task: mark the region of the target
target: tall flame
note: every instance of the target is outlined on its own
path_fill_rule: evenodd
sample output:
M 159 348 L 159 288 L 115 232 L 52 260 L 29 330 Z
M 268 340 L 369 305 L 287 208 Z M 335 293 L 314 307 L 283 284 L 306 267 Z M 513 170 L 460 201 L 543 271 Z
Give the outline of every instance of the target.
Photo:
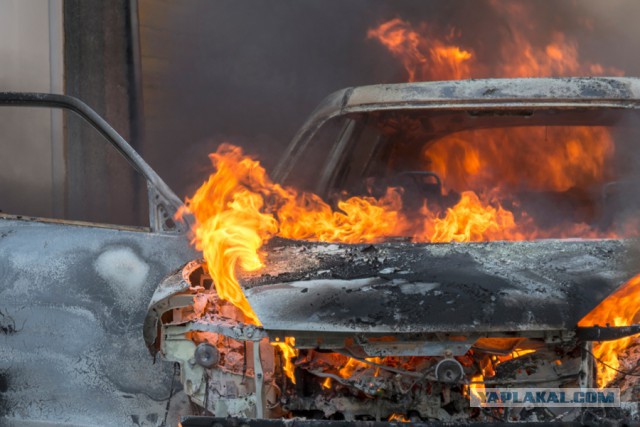
M 261 191 L 268 188 L 268 179 L 264 170 L 258 162 L 244 156 L 240 148 L 224 144 L 216 153 L 210 154 L 210 158 L 216 170 L 186 203 L 187 210 L 195 216 L 194 242 L 197 249 L 202 251 L 219 297 L 230 302 L 242 310 L 249 321 L 259 325 L 259 320 L 251 308 L 238 283 L 236 276 L 237 265 L 247 271 L 255 271 L 263 265 L 258 252 L 263 243 L 277 232 L 277 223 L 271 215 L 263 212 L 264 200 Z
M 481 63 L 477 53 L 472 48 L 460 45 L 461 32 L 454 29 L 448 31 L 444 37 L 438 37 L 430 24 L 423 22 L 416 25 L 400 18 L 394 18 L 368 30 L 366 38 L 378 41 L 382 45 L 395 57 L 399 59 L 405 70 L 407 81 L 458 80 L 472 78 L 503 77 L 527 77 L 611 75 L 619 76 L 624 74 L 621 70 L 581 60 L 577 42 L 561 32 L 551 32 L 546 42 L 539 46 L 534 46 L 530 41 L 534 35 L 539 36 L 539 31 L 530 25 L 531 11 L 522 5 L 503 2 L 493 2 L 494 8 L 506 18 L 504 22 L 509 24 L 501 44 L 496 47 L 498 58 L 490 63 Z
M 631 279 L 601 303 L 581 320 L 578 325 L 582 327 L 593 326 L 628 326 L 638 322 L 637 316 L 640 309 L 640 274 Z M 639 336 L 632 336 L 616 340 L 598 343 L 594 347 L 594 356 L 602 362 L 598 364 L 598 386 L 604 387 L 616 377 L 620 364 L 618 353 L 629 346 Z
M 295 348 L 295 339 L 291 337 L 286 337 L 284 342 L 275 342 L 271 344 L 279 348 L 282 353 L 283 359 L 283 370 L 286 376 L 291 380 L 293 384 L 296 384 L 295 373 L 295 367 L 292 359 L 297 356 L 297 351 Z
M 379 199 L 368 197 L 352 197 L 339 201 L 338 210 L 334 210 L 318 196 L 308 193 L 301 193 L 291 188 L 285 188 L 272 182 L 259 162 L 245 155 L 240 147 L 223 143 L 216 152 L 210 155 L 215 171 L 187 202 L 180 214 L 189 213 L 194 214 L 193 241 L 197 249 L 202 251 L 219 297 L 234 304 L 242 310 L 250 323 L 259 324 L 259 320 L 251 308 L 237 280 L 236 271 L 238 267 L 246 271 L 255 271 L 263 266 L 259 250 L 266 241 L 277 234 L 283 237 L 310 240 L 355 243 L 376 241 L 393 235 L 402 221 L 400 211 L 402 203 L 397 189 L 389 188 L 386 195 Z

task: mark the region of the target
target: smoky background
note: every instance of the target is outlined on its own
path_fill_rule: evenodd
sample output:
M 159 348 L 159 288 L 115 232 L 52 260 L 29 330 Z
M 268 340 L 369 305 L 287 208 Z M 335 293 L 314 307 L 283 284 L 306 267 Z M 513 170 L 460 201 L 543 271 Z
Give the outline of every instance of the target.
M 83 100 L 123 135 L 182 199 L 192 194 L 213 170 L 207 155 L 225 141 L 241 146 L 272 171 L 296 131 L 322 99 L 333 91 L 350 86 L 407 81 L 407 74 L 400 60 L 378 41 L 368 37 L 367 32 L 396 17 L 407 23 L 428 37 L 447 38 L 452 44 L 473 51 L 472 78 L 495 77 L 496 64 L 509 62 L 504 47 L 521 36 L 541 52 L 557 32 L 576 45 L 581 63 L 596 64 L 632 76 L 640 76 L 640 65 L 636 53 L 640 2 L 633 0 L 538 0 L 461 0 L 449 1 L 399 0 L 302 1 L 290 0 L 183 0 L 70 0 L 60 1 L 18 0 L 1 3 L 0 52 L 6 63 L 0 70 L 0 90 L 64 93 Z M 126 162 L 97 134 L 61 111 L 13 111 L 9 107 L 0 111 L 3 132 L 0 171 L 0 211 L 11 214 L 128 225 L 148 225 L 145 185 Z M 622 153 L 625 160 L 636 156 L 636 152 Z M 630 189 L 625 203 L 637 195 Z
M 348 2 L 278 0 L 273 2 L 220 0 L 216 1 L 188 0 L 175 4 L 167 1 L 162 9 L 140 2 L 140 20 L 144 105 L 144 134 L 143 155 L 180 197 L 189 196 L 212 170 L 207 155 L 224 140 L 239 145 L 262 161 L 269 171 L 273 169 L 291 138 L 318 103 L 331 92 L 349 86 L 407 81 L 401 62 L 375 40 L 367 39 L 367 30 L 396 17 L 417 25 L 425 23 L 435 35 L 455 33 L 455 42 L 473 50 L 480 63 L 487 64 L 500 60 L 500 46 L 510 38 L 514 29 L 523 31 L 533 46 L 545 46 L 552 32 L 560 32 L 577 42 L 581 60 L 619 69 L 629 76 L 640 75 L 640 62 L 634 55 L 639 31 L 633 21 L 640 11 L 640 3 L 632 0 L 616 0 L 604 3 L 596 0 L 522 1 L 459 0 L 446 2 L 420 1 L 353 0 Z M 527 9 L 526 22 L 515 22 L 503 8 L 515 6 Z M 162 57 L 163 67 L 157 70 L 150 66 L 158 55 Z M 476 77 L 492 77 L 479 68 Z

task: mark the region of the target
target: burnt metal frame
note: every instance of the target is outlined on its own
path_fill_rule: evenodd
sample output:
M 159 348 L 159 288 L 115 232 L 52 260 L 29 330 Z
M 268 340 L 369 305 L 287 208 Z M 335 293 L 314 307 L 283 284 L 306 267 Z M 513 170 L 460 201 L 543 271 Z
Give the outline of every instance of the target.
M 22 92 L 0 92 L 0 106 L 59 108 L 72 111 L 80 116 L 102 135 L 146 180 L 148 189 L 150 227 L 152 232 L 183 233 L 188 230 L 188 218 L 185 218 L 183 224 L 171 221 L 173 217 L 183 204 L 179 198 L 160 177 L 116 130 L 107 123 L 102 117 L 86 104 L 77 98 L 65 95 L 44 93 Z
M 322 126 L 331 119 L 362 113 L 399 110 L 470 110 L 474 111 L 491 110 L 537 110 L 551 108 L 567 109 L 588 108 L 636 109 L 640 107 L 640 78 L 582 77 L 565 78 L 536 78 L 494 79 L 386 84 L 345 88 L 328 95 L 312 113 L 294 136 L 272 174 L 275 181 L 281 183 L 286 180 L 303 152 Z M 323 173 L 330 174 L 330 170 Z
M 601 108 L 640 109 L 640 78 L 596 77 L 570 78 L 502 79 L 385 84 L 346 88 L 330 94 L 319 104 L 294 137 L 272 175 L 278 183 L 286 180 L 293 166 L 321 127 L 331 119 L 361 113 L 396 110 L 471 110 L 476 111 L 496 109 L 501 110 L 516 110 L 524 108 L 531 110 L 550 108 Z M 619 327 L 594 325 L 590 327 L 576 327 L 575 332 L 580 341 L 606 341 L 622 338 L 640 333 L 640 324 Z M 321 181 L 326 186 L 337 161 L 336 156 L 343 153 L 334 147 Z M 317 191 L 321 192 L 327 189 L 319 187 Z M 338 140 L 342 139 L 343 130 Z

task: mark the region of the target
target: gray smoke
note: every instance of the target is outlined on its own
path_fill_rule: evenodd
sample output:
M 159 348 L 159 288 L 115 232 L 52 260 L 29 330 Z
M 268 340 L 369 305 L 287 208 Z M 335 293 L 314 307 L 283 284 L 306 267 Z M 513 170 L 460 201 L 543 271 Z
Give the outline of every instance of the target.
M 147 136 L 143 154 L 181 197 L 191 194 L 211 170 L 207 156 L 224 140 L 243 146 L 248 152 L 256 154 L 269 169 L 273 166 L 298 127 L 325 95 L 347 86 L 403 81 L 406 77 L 400 64 L 378 42 L 365 38 L 368 29 L 395 17 L 405 19 L 416 25 L 424 21 L 437 30 L 444 32 L 453 27 L 460 30 L 459 43 L 471 48 L 484 63 L 495 61 L 501 41 L 510 34 L 512 24 L 500 9 L 500 2 L 487 0 L 466 0 L 434 2 L 419 0 L 352 0 L 348 2 L 317 0 L 281 0 L 266 2 L 258 0 L 187 0 L 153 13 L 141 14 L 141 29 L 157 27 L 159 21 L 171 36 L 161 48 L 168 59 L 166 69 L 154 77 L 154 83 L 165 95 L 166 102 L 145 105 Z M 621 69 L 628 75 L 639 75 L 639 62 L 634 56 L 638 27 L 634 21 L 640 11 L 640 2 L 632 0 L 597 1 L 552 0 L 535 2 L 510 0 L 509 4 L 521 4 L 529 8 L 527 34 L 534 45 L 543 46 L 551 32 L 560 31 L 579 42 L 581 60 Z M 144 32 L 142 50 L 145 55 Z

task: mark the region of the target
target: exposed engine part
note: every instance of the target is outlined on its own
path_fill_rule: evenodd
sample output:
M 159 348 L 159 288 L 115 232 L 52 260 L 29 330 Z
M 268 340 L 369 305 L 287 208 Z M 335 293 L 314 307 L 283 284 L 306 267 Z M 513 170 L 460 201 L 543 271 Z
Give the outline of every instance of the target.
M 215 367 L 218 363 L 220 358 L 220 354 L 217 348 L 207 343 L 202 343 L 197 346 L 195 351 L 194 356 L 196 363 L 205 368 L 211 368 Z
M 437 365 L 436 364 L 435 373 L 437 380 L 444 383 L 453 384 L 460 382 L 464 376 L 464 370 L 461 364 L 456 359 L 451 358 L 441 360 Z
M 161 320 L 160 351 L 166 359 L 180 362 L 181 380 L 189 397 L 208 414 L 218 417 L 277 418 L 284 417 L 301 417 L 309 419 L 388 420 L 400 416 L 407 419 L 452 421 L 465 420 L 491 421 L 491 415 L 469 406 L 469 396 L 476 387 L 493 386 L 505 387 L 533 385 L 549 387 L 580 386 L 593 377 L 582 361 L 583 354 L 573 335 L 525 336 L 490 336 L 468 333 L 462 335 L 430 334 L 342 335 L 310 333 L 291 340 L 284 331 L 268 331 L 261 327 L 244 323 L 243 315 L 236 307 L 218 299 L 210 279 L 199 262 L 193 262 L 176 275 L 175 280 L 186 280 L 191 286 L 173 297 L 157 315 Z M 510 411 L 511 419 L 528 419 L 527 411 Z

